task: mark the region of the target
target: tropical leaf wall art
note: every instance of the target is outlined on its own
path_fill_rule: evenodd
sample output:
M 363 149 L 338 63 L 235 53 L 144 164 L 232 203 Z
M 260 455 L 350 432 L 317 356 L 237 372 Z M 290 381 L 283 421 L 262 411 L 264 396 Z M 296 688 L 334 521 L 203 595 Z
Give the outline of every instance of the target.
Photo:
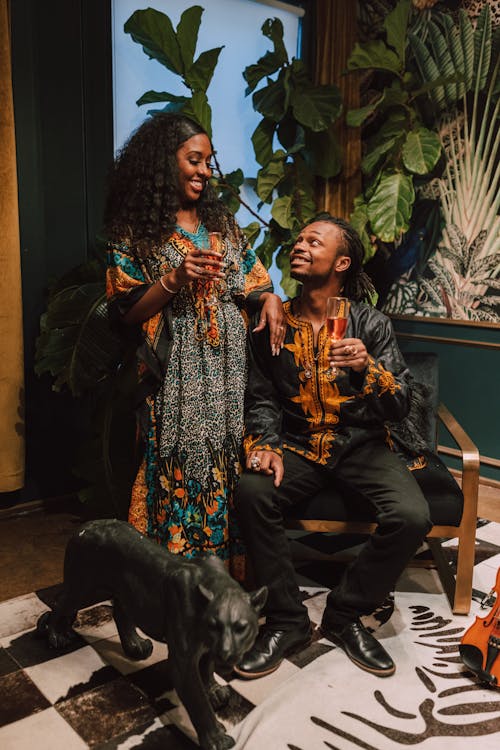
M 412 277 L 398 280 L 391 290 L 384 309 L 388 312 L 407 313 L 476 321 L 500 322 L 500 190 L 500 138 L 499 59 L 489 6 L 484 6 L 474 29 L 465 11 L 460 11 L 458 27 L 453 24 L 448 16 L 437 14 L 425 40 L 412 38 L 415 57 L 422 74 L 435 81 L 444 67 L 448 75 L 454 69 L 459 76 L 458 83 L 434 87 L 428 91 L 436 106 L 445 112 L 439 134 L 446 161 L 443 175 L 433 183 L 439 198 L 443 222 L 442 240 L 419 280 L 415 299 L 409 294 L 401 298 L 401 286 Z M 454 101 L 456 106 L 446 110 Z

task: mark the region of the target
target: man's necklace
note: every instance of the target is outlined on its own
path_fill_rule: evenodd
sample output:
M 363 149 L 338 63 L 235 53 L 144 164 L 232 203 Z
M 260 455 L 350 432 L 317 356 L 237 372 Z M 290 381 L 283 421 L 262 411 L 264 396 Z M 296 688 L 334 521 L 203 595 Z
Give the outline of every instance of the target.
M 325 347 L 327 338 L 321 347 L 318 346 L 318 350 L 313 356 L 313 361 L 310 362 L 306 349 L 303 336 L 302 327 L 299 327 L 299 335 L 301 355 L 300 359 L 303 369 L 302 377 L 306 379 L 311 379 L 313 376 L 313 369 L 317 364 L 320 357 Z M 296 316 L 298 320 L 306 322 L 311 325 L 309 321 L 305 321 L 302 316 L 301 311 L 299 306 Z M 318 341 L 319 339 L 319 332 L 318 334 Z

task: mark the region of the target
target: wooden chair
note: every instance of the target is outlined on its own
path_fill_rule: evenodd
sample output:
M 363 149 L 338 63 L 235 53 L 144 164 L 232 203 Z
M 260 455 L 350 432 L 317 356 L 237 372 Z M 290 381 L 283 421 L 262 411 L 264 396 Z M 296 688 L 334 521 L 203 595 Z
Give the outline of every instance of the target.
M 479 452 L 475 445 L 445 406 L 438 401 L 438 366 L 436 353 L 404 353 L 407 364 L 416 380 L 430 387 L 432 396 L 429 406 L 431 417 L 428 424 L 427 442 L 429 446 L 428 467 L 416 471 L 414 475 L 429 503 L 432 519 L 434 524 L 427 538 L 442 584 L 455 614 L 468 614 L 471 605 L 479 479 Z M 285 519 L 286 528 L 311 532 L 325 532 L 339 534 L 371 534 L 376 527 L 372 510 L 365 497 L 349 489 L 336 486 L 332 489 L 324 490 L 291 509 Z M 462 471 L 462 490 L 436 453 L 438 420 L 444 425 L 461 451 Z M 457 570 L 455 579 L 441 545 L 441 540 L 458 538 Z

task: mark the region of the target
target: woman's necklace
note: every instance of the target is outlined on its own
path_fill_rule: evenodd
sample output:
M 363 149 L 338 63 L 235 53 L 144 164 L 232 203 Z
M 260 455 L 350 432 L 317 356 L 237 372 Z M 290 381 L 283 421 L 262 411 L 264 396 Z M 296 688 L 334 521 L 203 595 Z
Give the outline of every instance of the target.
M 195 213 L 194 218 L 192 214 L 184 214 L 180 211 L 180 219 L 181 220 L 177 219 L 177 225 L 186 232 L 190 234 L 196 235 L 199 230 L 201 222 L 199 218 Z

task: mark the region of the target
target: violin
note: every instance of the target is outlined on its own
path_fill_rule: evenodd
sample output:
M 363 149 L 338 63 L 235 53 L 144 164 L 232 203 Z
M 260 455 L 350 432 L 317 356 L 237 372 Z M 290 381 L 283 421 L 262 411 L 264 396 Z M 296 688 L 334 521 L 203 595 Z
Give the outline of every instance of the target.
M 482 681 L 487 683 L 491 686 L 499 687 L 500 679 L 500 568 L 497 574 L 495 586 L 486 599 L 496 596 L 493 606 L 488 615 L 482 618 L 478 617 L 463 635 L 459 648 L 460 657 L 467 668 Z

